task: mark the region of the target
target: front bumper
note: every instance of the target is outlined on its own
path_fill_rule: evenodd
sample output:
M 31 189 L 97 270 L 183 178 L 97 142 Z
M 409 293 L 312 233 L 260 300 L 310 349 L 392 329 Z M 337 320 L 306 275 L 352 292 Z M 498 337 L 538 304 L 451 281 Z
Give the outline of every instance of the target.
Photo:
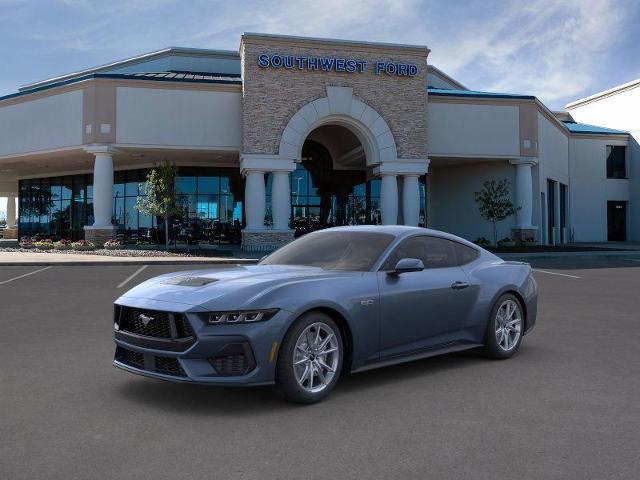
M 153 339 L 120 331 L 115 331 L 116 354 L 113 362 L 114 366 L 132 373 L 168 381 L 227 386 L 252 386 L 273 384 L 275 379 L 275 365 L 282 334 L 287 329 L 291 313 L 281 310 L 269 320 L 252 324 L 237 324 L 207 325 L 193 314 L 198 308 L 185 305 L 168 304 L 160 301 L 151 302 L 147 300 L 143 302 L 128 299 L 123 303 L 121 298 L 117 304 L 122 307 L 182 314 L 189 323 L 193 332 L 193 338 L 186 342 L 182 339 L 173 341 Z

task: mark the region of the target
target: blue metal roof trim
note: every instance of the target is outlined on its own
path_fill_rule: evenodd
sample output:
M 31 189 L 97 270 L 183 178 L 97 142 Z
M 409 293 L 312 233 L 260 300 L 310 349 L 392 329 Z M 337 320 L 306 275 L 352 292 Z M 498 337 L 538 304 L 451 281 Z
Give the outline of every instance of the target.
M 427 90 L 429 95 L 444 96 L 469 97 L 491 98 L 522 99 L 533 100 L 537 97 L 531 95 L 527 95 L 503 93 L 489 92 L 466 90 L 447 89 L 433 88 L 429 87 Z
M 232 74 L 226 74 L 222 76 L 214 78 L 206 79 L 187 78 L 178 76 L 168 77 L 158 77 L 157 74 L 164 74 L 185 75 L 172 72 L 157 72 L 148 74 L 135 74 L 137 73 L 121 74 L 95 73 L 73 78 L 68 80 L 62 81 L 7 95 L 0 97 L 0 101 L 13 98 L 25 96 L 30 94 L 87 80 L 101 78 L 142 80 L 168 82 L 198 83 L 213 84 L 235 84 L 242 85 L 242 80 Z M 201 74 L 194 74 L 196 76 Z
M 582 134 L 594 134 L 617 135 L 627 135 L 630 133 L 622 130 L 618 130 L 586 124 L 568 121 L 563 121 L 564 125 L 568 128 L 571 133 Z

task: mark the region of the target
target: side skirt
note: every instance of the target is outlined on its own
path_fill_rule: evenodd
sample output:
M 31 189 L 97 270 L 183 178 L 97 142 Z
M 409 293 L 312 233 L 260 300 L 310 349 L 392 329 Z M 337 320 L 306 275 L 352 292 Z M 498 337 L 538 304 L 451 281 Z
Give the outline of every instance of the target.
M 460 351 L 478 348 L 483 346 L 483 344 L 469 343 L 464 344 L 456 344 L 412 354 L 400 356 L 367 364 L 351 371 L 351 373 L 357 373 L 361 372 L 393 365 L 405 363 L 413 361 Z

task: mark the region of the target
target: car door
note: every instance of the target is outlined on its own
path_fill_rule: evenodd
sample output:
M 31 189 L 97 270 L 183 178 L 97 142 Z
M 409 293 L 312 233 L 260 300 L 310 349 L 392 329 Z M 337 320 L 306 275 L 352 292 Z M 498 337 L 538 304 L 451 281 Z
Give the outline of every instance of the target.
M 421 235 L 404 239 L 389 256 L 378 273 L 378 279 L 380 295 L 381 330 L 380 334 L 381 358 L 390 357 L 415 352 L 450 343 L 459 339 L 467 317 L 474 304 L 476 293 L 473 288 L 469 288 L 468 278 L 462 268 L 457 265 L 454 242 L 440 237 Z M 394 275 L 387 274 L 401 258 L 419 258 L 424 264 L 425 270 Z

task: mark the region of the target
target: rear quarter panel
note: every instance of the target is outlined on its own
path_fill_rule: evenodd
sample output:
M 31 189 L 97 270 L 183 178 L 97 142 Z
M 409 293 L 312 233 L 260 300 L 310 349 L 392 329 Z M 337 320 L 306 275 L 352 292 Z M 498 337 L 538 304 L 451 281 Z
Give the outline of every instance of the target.
M 469 265 L 463 266 L 472 284 L 478 285 L 479 294 L 474 314 L 477 320 L 477 324 L 482 327 L 481 335 L 483 339 L 486 326 L 492 307 L 501 295 L 508 292 L 516 292 L 524 302 L 526 321 L 525 330 L 530 330 L 535 323 L 537 312 L 537 285 L 533 277 L 530 265 L 523 262 L 506 262 L 492 255 L 490 258 L 482 257 Z

